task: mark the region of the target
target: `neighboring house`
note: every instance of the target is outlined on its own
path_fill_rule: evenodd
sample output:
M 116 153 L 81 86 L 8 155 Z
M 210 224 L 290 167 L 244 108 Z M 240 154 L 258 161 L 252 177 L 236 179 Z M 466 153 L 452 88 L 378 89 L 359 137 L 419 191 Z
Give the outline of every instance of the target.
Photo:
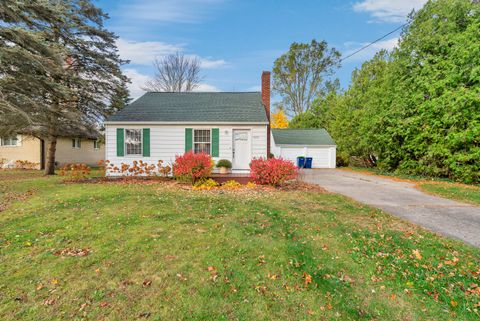
M 325 129 L 271 129 L 272 141 L 272 153 L 277 157 L 279 157 L 296 162 L 297 157 L 301 156 L 308 157 L 312 157 L 312 168 L 335 168 L 336 164 L 336 144 Z
M 44 169 L 47 154 L 48 142 L 28 135 L 16 135 L 18 136 L 0 138 L 0 160 L 4 167 L 14 167 L 16 161 L 26 161 L 37 164 L 36 167 L 39 169 Z M 57 138 L 56 153 L 56 163 L 58 167 L 69 163 L 83 163 L 92 166 L 97 166 L 98 162 L 104 159 L 104 144 L 100 143 L 95 137 L 77 137 L 73 138 L 63 137 Z
M 197 153 L 204 152 L 211 155 L 214 161 L 225 159 L 232 161 L 233 172 L 249 171 L 249 164 L 253 158 L 267 157 L 270 147 L 270 128 L 269 124 L 270 112 L 270 73 L 265 71 L 262 75 L 262 92 L 223 92 L 205 93 L 197 92 L 181 93 L 151 92 L 147 93 L 105 121 L 106 159 L 120 168 L 121 163 L 132 165 L 134 160 L 155 164 L 160 160 L 171 165 L 177 156 L 189 151 Z

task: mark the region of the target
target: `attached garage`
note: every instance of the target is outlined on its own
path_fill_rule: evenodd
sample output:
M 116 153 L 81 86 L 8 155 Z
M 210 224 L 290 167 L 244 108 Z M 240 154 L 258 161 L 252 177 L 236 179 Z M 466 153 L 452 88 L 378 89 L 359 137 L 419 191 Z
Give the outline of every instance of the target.
M 300 156 L 312 158 L 312 168 L 335 168 L 336 162 L 336 144 L 325 129 L 271 129 L 271 138 L 272 144 L 271 151 L 275 157 L 279 157 L 293 161 L 296 165 L 297 159 Z

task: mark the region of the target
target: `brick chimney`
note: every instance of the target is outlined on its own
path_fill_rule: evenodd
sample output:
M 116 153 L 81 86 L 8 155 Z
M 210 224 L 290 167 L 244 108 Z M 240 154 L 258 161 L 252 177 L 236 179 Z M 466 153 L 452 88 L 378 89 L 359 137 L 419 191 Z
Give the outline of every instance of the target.
M 262 72 L 261 83 L 261 90 L 262 100 L 266 113 L 267 118 L 269 123 L 267 126 L 267 157 L 269 157 L 270 153 L 270 148 L 271 144 L 270 139 L 270 79 L 271 73 L 268 71 L 264 71 Z

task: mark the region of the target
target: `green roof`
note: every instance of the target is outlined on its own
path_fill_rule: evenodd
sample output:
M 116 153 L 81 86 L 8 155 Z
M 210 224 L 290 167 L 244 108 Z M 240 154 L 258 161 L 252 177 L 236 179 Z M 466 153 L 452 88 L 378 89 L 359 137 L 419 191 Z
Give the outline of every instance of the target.
M 334 141 L 329 134 L 325 129 L 271 129 L 274 141 L 276 145 L 307 145 L 311 146 L 328 145 L 336 145 Z
M 260 92 L 215 92 L 203 93 L 199 92 L 181 93 L 157 92 L 150 92 L 145 94 L 118 112 L 107 119 L 107 122 L 178 122 L 201 123 L 224 122 L 247 123 L 268 123 L 264 106 L 263 106 Z

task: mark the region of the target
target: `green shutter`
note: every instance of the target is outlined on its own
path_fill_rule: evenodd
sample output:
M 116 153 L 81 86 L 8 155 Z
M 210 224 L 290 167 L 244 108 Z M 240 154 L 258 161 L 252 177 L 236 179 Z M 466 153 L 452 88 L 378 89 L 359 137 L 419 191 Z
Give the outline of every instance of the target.
M 185 128 L 185 152 L 191 151 L 192 149 L 193 138 L 192 137 L 192 128 Z
M 212 131 L 212 157 L 219 157 L 219 128 L 212 128 L 211 133 Z
M 117 128 L 116 132 L 117 146 L 117 156 L 122 157 L 124 156 L 124 129 L 122 128 Z
M 146 157 L 150 157 L 150 129 L 148 128 L 144 128 L 143 131 L 143 152 L 143 156 Z

